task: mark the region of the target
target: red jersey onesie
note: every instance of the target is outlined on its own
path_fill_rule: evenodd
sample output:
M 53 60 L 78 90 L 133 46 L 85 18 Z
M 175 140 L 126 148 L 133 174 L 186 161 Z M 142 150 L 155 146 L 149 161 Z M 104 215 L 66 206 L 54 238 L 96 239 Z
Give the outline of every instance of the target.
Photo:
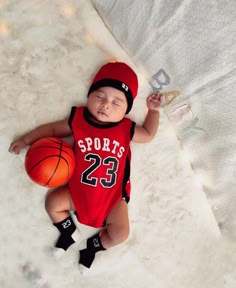
M 98 228 L 104 226 L 105 221 L 110 212 L 119 200 L 123 198 L 128 202 L 130 194 L 130 159 L 131 155 L 130 148 L 130 142 L 133 136 L 135 123 L 126 117 L 121 121 L 117 123 L 111 123 L 104 125 L 92 122 L 89 112 L 86 107 L 72 107 L 71 114 L 69 120 L 69 124 L 72 130 L 74 138 L 74 146 L 76 158 L 76 167 L 73 175 L 69 182 L 70 193 L 78 215 L 79 222 L 86 225 Z

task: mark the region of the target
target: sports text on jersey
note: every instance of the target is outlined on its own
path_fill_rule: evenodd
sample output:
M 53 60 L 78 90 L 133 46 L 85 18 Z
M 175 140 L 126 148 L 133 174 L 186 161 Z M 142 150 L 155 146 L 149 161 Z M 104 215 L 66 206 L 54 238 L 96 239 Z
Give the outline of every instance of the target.
M 119 142 L 115 140 L 111 140 L 108 138 L 100 138 L 96 137 L 94 138 L 86 137 L 88 138 L 78 140 L 78 142 L 77 143 L 82 153 L 88 152 L 92 150 L 93 149 L 97 151 L 105 151 L 110 152 L 115 155 L 120 159 L 125 151 L 125 147 L 121 146 Z

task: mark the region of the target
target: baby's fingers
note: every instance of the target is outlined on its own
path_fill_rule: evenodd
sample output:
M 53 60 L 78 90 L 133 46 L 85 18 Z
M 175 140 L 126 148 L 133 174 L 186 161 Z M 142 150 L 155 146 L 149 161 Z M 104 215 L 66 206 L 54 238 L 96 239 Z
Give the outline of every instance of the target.
M 10 145 L 9 152 L 16 154 L 19 154 L 22 149 L 26 146 L 25 142 L 22 140 L 18 140 L 14 142 Z
M 20 150 L 17 146 L 18 145 L 11 144 L 10 149 L 9 147 L 9 151 L 10 153 L 19 154 Z
M 162 94 L 158 92 L 158 93 L 150 95 L 148 101 L 156 104 L 161 104 L 162 102 L 162 98 L 163 98 Z

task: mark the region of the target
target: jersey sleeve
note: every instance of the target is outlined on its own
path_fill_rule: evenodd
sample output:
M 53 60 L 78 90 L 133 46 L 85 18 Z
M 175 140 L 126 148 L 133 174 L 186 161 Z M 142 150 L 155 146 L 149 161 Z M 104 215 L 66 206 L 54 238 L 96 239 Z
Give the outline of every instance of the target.
M 77 107 L 76 106 L 72 106 L 70 116 L 69 115 L 68 123 L 71 129 L 72 129 L 72 123 L 76 110 Z

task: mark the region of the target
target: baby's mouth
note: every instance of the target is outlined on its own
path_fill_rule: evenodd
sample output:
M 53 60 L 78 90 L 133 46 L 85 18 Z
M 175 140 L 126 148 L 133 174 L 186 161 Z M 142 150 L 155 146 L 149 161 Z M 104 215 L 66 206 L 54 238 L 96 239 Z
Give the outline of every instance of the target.
M 104 112 L 99 110 L 98 113 L 100 115 L 107 116 L 105 117 L 109 116 Z

